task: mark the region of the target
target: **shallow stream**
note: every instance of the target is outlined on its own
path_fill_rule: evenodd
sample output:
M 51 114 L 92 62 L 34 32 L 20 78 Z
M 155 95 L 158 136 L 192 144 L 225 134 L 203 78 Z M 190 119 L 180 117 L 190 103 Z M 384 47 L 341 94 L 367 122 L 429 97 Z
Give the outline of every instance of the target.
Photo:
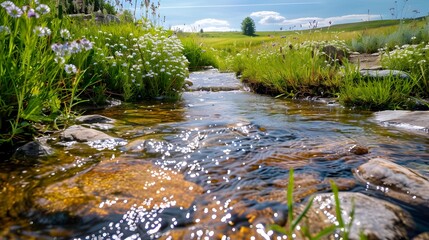
M 424 134 L 416 134 L 382 126 L 373 121 L 373 113 L 350 110 L 328 101 L 303 101 L 278 99 L 247 92 L 233 75 L 210 71 L 191 73 L 190 80 L 194 82 L 193 91 L 185 92 L 178 103 L 155 102 L 134 104 L 125 104 L 94 112 L 116 120 L 113 126 L 98 126 L 105 132 L 114 137 L 121 138 L 122 142 L 109 146 L 81 143 L 59 144 L 52 139 L 56 154 L 52 157 L 19 162 L 9 161 L 0 165 L 0 238 L 13 239 L 70 239 L 74 238 L 89 239 L 156 239 L 160 238 L 171 239 L 240 239 L 265 238 L 261 227 L 274 223 L 284 226 L 287 216 L 286 190 L 290 167 L 295 169 L 295 200 L 297 204 L 306 201 L 311 194 L 331 191 L 329 181 L 334 180 L 342 191 L 357 192 L 388 201 L 403 208 L 411 214 L 417 227 L 410 237 L 429 230 L 429 208 L 407 204 L 388 197 L 379 189 L 358 181 L 353 173 L 356 168 L 370 159 L 381 156 L 429 177 L 429 138 Z M 350 150 L 357 146 L 368 150 L 367 154 L 353 154 Z

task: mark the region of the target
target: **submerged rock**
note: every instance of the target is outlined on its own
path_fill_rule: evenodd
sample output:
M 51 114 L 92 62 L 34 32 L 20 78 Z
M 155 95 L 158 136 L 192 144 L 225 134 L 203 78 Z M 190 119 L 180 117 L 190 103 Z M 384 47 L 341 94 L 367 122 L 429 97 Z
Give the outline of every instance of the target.
M 40 141 L 36 140 L 36 141 L 29 142 L 22 146 L 17 149 L 14 155 L 14 158 L 20 160 L 24 160 L 33 159 L 41 157 L 45 157 L 49 156 L 53 154 L 53 151 L 51 147 L 45 144 Z
M 357 168 L 354 175 L 363 182 L 369 185 L 375 185 L 375 188 L 379 189 L 389 196 L 405 202 L 412 203 L 422 204 L 429 207 L 429 182 L 427 178 L 412 170 L 382 158 L 375 158 Z
M 115 121 L 114 119 L 106 117 L 101 115 L 96 114 L 94 115 L 84 115 L 76 118 L 76 121 L 80 123 L 90 124 L 99 123 L 114 123 Z
M 79 216 L 81 217 L 90 215 L 103 216 L 111 214 L 123 214 L 132 208 L 142 208 L 147 209 L 158 208 L 179 207 L 188 208 L 195 197 L 202 193 L 202 188 L 195 184 L 184 180 L 183 176 L 174 172 L 162 169 L 141 161 L 135 160 L 117 159 L 103 162 L 96 166 L 92 169 L 60 182 L 55 183 L 45 188 L 38 190 L 35 194 L 35 202 L 38 208 L 48 213 L 65 212 L 72 216 Z
M 91 142 L 89 141 L 93 141 L 102 140 L 115 139 L 114 138 L 103 132 L 93 129 L 92 129 L 77 125 L 73 125 L 62 132 L 60 136 L 60 139 L 66 141 Z
M 344 192 L 340 192 L 339 197 L 342 213 L 342 217 L 347 225 L 350 221 L 350 214 L 354 207 L 354 217 L 350 232 L 349 239 L 360 239 L 359 235 L 361 232 L 370 239 L 408 239 L 407 233 L 412 229 L 414 223 L 410 215 L 402 209 L 388 202 L 370 197 L 360 193 Z M 332 225 L 337 221 L 335 207 L 334 195 L 331 192 L 326 194 L 319 194 L 315 195 L 314 202 L 302 223 L 308 222 L 312 234 L 319 233 L 322 229 Z M 335 239 L 332 235 L 329 239 Z M 299 210 L 302 211 L 304 206 Z

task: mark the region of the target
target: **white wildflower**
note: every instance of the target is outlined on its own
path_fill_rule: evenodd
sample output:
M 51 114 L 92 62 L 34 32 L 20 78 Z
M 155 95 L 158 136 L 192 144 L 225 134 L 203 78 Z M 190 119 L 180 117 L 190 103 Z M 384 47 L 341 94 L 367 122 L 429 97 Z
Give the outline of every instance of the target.
M 77 69 L 75 65 L 71 64 L 66 64 L 65 67 L 64 71 L 65 70 L 67 74 L 72 74 L 73 72 L 73 74 L 77 73 Z

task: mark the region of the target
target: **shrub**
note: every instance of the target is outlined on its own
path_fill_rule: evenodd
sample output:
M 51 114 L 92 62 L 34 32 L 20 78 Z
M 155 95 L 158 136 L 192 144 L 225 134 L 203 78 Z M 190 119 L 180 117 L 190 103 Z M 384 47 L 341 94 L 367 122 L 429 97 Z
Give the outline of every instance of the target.
M 157 28 L 149 27 L 144 25 L 137 27 L 131 23 L 117 25 L 115 24 L 98 27 L 96 26 L 89 26 L 80 31 L 80 34 L 90 34 L 90 39 L 94 42 L 95 52 L 93 59 L 88 66 L 88 73 L 85 79 L 95 86 L 104 87 L 115 96 L 127 101 L 136 101 L 146 99 L 160 98 L 177 99 L 180 95 L 181 88 L 188 73 L 187 69 L 188 63 L 182 52 L 183 48 L 180 41 L 170 32 Z M 97 79 L 91 79 L 94 75 L 98 76 Z

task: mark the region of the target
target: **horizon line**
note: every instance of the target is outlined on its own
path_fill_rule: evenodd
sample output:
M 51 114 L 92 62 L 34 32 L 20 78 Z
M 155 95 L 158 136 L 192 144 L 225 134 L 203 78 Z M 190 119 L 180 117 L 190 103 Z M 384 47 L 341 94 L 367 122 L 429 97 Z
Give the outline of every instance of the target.
M 160 9 L 176 9 L 195 8 L 220 8 L 225 7 L 223 8 L 238 7 L 253 7 L 268 6 L 272 6 L 291 5 L 302 5 L 319 4 L 322 2 L 318 1 L 316 2 L 310 2 L 304 3 L 300 2 L 286 3 L 279 3 L 251 4 L 233 4 L 213 5 L 204 5 L 194 6 L 190 5 L 182 6 L 171 6 L 163 7 L 161 4 Z

